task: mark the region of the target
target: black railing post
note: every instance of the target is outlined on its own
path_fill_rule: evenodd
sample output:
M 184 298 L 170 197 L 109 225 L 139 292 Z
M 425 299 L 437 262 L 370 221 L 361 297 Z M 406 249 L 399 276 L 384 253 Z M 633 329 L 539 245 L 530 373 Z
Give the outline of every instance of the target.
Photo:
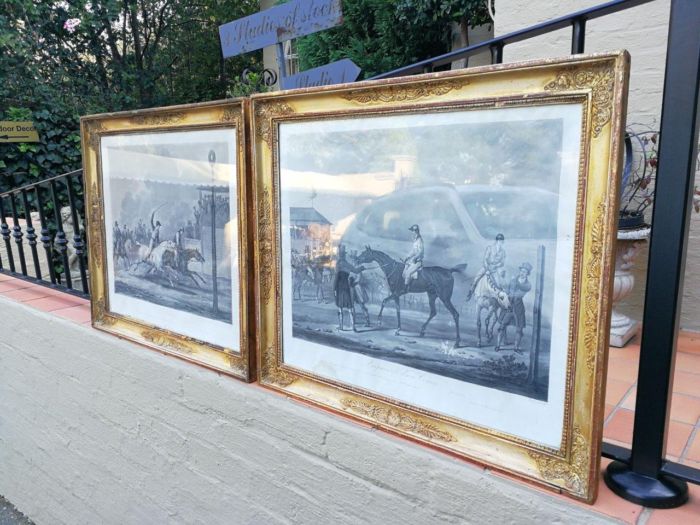
M 572 41 L 571 54 L 580 54 L 584 53 L 585 43 L 585 38 L 586 18 L 575 18 L 572 23 Z
M 6 253 L 8 258 L 8 264 L 11 272 L 13 273 L 16 271 L 11 243 L 10 239 L 11 235 L 9 227 L 7 223 L 4 202 L 4 197 L 0 195 L 0 232 L 4 241 L 6 249 Z
M 19 220 L 14 193 L 11 192 L 9 195 L 11 207 L 11 211 L 13 220 L 13 231 L 12 235 L 15 240 L 20 263 L 21 273 L 25 276 L 27 276 L 27 272 L 23 241 L 23 233 L 19 224 Z
M 613 461 L 607 469 L 604 479 L 613 492 L 630 501 L 653 508 L 668 508 L 682 505 L 689 498 L 686 482 L 661 473 L 665 452 L 666 431 L 672 389 L 678 326 L 697 153 L 700 74 L 700 2 L 696 0 L 673 0 L 671 7 L 658 161 L 658 170 L 652 225 L 636 404 L 636 413 L 630 462 Z
M 42 278 L 37 249 L 37 236 L 31 218 L 31 208 L 30 208 L 27 190 L 23 189 L 21 192 L 22 196 L 22 201 L 25 214 L 26 228 L 26 237 L 31 251 L 35 272 L 35 276 L 38 280 Z
M 41 195 L 41 186 L 37 184 L 35 187 L 37 203 L 41 227 L 41 239 L 46 255 L 51 284 L 56 284 L 56 278 L 53 261 L 53 253 L 52 240 L 45 214 L 44 201 Z

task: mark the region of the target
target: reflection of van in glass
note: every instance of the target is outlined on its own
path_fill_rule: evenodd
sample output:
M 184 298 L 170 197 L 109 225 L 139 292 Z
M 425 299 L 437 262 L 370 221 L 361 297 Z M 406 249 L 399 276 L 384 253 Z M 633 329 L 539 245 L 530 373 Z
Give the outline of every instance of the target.
M 444 185 L 416 187 L 397 191 L 375 200 L 359 212 L 344 234 L 341 242 L 347 246 L 349 253 L 362 251 L 365 245 L 385 252 L 397 259 L 403 259 L 411 251 L 413 235 L 408 228 L 413 224 L 419 225 L 425 248 L 424 266 L 436 265 L 448 268 L 463 263 L 468 263 L 466 274 L 470 279 L 480 270 L 486 246 L 493 243 L 497 234 L 503 233 L 505 240 L 507 279 L 515 275 L 520 264 L 527 262 L 536 267 L 538 245 L 545 245 L 546 271 L 552 271 L 557 233 L 558 194 L 531 187 L 470 185 L 458 186 Z M 461 296 L 466 295 L 466 290 L 459 290 Z

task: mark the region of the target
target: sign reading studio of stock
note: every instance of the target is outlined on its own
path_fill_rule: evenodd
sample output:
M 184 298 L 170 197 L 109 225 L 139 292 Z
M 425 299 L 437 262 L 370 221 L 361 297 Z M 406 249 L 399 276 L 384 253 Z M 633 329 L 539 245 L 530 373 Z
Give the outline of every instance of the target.
M 0 121 L 0 143 L 6 143 L 39 142 L 39 137 L 34 125 L 33 122 L 5 121 Z
M 290 76 L 285 75 L 284 58 L 282 42 L 342 24 L 342 11 L 341 0 L 293 0 L 286 3 L 246 17 L 230 22 L 219 27 L 220 41 L 224 58 L 263 48 L 272 45 L 278 45 L 278 55 L 280 84 L 283 89 L 329 85 L 355 81 L 360 72 L 360 68 L 347 58 Z

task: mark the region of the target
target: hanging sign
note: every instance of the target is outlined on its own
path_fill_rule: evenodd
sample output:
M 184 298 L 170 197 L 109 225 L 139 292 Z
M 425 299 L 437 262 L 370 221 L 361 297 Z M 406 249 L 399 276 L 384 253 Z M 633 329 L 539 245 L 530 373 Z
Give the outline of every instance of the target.
M 34 142 L 39 142 L 40 140 L 34 125 L 33 122 L 5 121 L 0 121 L 0 143 Z
M 342 23 L 342 11 L 341 0 L 293 0 L 286 3 L 240 19 L 221 25 L 219 31 L 223 57 L 226 58 L 262 48 L 295 38 L 333 27 Z
M 290 89 L 329 85 L 350 82 L 354 82 L 357 78 L 361 70 L 351 59 L 343 59 L 338 61 L 315 68 L 307 70 L 297 74 L 281 78 L 281 85 L 282 89 Z

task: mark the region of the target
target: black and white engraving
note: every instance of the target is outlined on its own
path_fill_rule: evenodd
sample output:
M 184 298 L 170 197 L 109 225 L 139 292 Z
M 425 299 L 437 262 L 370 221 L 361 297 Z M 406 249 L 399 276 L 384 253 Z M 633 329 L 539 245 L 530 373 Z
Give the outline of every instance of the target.
M 293 292 L 291 323 L 293 338 L 544 401 L 548 398 L 553 308 L 555 292 L 555 257 L 562 233 L 558 229 L 562 164 L 562 119 L 525 120 L 514 117 L 485 122 L 463 120 L 458 112 L 435 115 L 367 118 L 362 130 L 348 118 L 311 126 L 284 123 L 280 128 L 280 179 L 282 191 L 283 256 L 291 268 L 282 278 L 290 279 Z
M 227 142 L 225 134 L 234 132 L 212 131 L 180 132 L 117 136 L 103 142 L 105 183 L 105 196 L 109 266 L 112 276 L 111 305 L 136 318 L 153 320 L 155 325 L 214 343 L 234 342 L 224 331 L 237 331 L 237 244 L 235 186 L 235 141 Z M 215 323 L 210 331 L 205 321 Z

